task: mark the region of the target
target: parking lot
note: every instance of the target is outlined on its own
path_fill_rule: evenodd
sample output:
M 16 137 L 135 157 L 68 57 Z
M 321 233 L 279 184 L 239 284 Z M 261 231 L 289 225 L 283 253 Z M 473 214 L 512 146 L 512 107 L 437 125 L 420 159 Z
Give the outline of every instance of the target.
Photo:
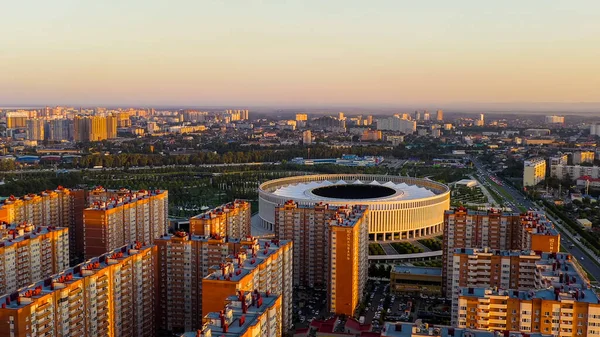
M 300 288 L 294 290 L 294 302 L 293 306 L 294 328 L 306 328 L 314 318 L 321 319 L 329 316 L 326 303 L 326 293 L 325 291 Z

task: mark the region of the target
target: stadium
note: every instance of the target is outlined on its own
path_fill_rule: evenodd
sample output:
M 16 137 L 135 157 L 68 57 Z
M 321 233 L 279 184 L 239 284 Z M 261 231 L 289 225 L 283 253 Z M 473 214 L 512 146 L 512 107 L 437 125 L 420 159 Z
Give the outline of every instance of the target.
M 272 231 L 274 222 L 275 207 L 292 199 L 300 205 L 310 206 L 321 202 L 333 205 L 367 205 L 369 209 L 369 236 L 371 241 L 398 240 L 412 239 L 432 235 L 443 232 L 444 211 L 450 208 L 450 197 L 449 188 L 445 185 L 431 180 L 396 176 L 357 174 L 325 174 L 288 177 L 267 181 L 259 186 L 259 216 L 263 227 Z

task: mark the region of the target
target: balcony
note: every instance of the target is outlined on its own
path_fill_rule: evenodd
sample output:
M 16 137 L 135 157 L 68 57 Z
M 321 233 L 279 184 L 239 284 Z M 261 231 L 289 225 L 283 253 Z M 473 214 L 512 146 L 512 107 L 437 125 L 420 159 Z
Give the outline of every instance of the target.
M 507 307 L 507 304 L 491 303 L 490 304 L 490 308 L 493 309 L 505 309 L 506 311 Z

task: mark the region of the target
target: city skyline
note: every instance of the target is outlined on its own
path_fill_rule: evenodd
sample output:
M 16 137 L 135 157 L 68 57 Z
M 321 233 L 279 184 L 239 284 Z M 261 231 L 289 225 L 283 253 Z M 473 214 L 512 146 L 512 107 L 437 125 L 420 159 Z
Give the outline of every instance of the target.
M 599 4 L 595 2 L 569 3 L 526 2 L 481 3 L 473 1 L 435 2 L 435 6 L 403 1 L 382 1 L 375 6 L 357 2 L 300 3 L 184 2 L 175 7 L 156 1 L 115 3 L 82 3 L 64 0 L 50 4 L 39 1 L 1 4 L 0 10 L 9 14 L 0 24 L 3 33 L 0 39 L 5 51 L 0 55 L 0 105 L 131 105 L 190 106 L 207 105 L 282 106 L 287 107 L 308 106 L 437 107 L 445 109 L 488 109 L 511 110 L 531 106 L 532 110 L 542 109 L 596 111 L 600 108 L 600 98 L 595 89 L 600 86 L 600 65 L 596 61 L 600 55 L 600 25 L 593 19 Z

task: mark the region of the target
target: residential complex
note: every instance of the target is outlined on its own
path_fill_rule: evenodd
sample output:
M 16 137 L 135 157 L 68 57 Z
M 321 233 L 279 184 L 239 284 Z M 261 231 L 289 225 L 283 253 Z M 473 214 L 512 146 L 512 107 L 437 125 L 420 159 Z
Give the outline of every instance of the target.
M 154 239 L 160 237 L 167 232 L 168 224 L 168 192 L 159 190 L 142 190 L 135 192 L 120 193 L 123 191 L 114 191 L 115 195 L 105 202 L 95 201 L 93 205 L 83 211 L 84 252 L 86 258 L 97 256 L 131 242 L 138 241 L 146 243 L 152 243 Z
M 368 209 L 364 206 L 333 206 L 326 204 L 318 204 L 310 207 L 300 206 L 293 201 L 289 201 L 275 209 L 275 236 L 279 239 L 293 240 L 295 245 L 294 254 L 294 285 L 300 285 L 328 290 L 328 302 L 330 311 L 341 314 L 352 315 L 360 299 L 366 281 L 368 264 Z
M 252 292 L 240 291 L 236 294 L 228 297 L 225 302 L 226 304 L 224 308 L 218 312 L 212 312 L 204 316 L 202 328 L 196 331 L 182 334 L 181 337 L 205 337 L 215 335 L 227 337 L 252 337 L 257 336 L 278 337 L 283 335 L 282 322 L 282 305 L 281 296 L 256 291 Z
M 204 236 L 213 236 L 234 239 L 240 239 L 251 235 L 251 208 L 249 202 L 241 200 L 236 200 L 190 218 L 190 234 Z
M 82 142 L 101 141 L 101 140 L 117 138 L 117 117 L 112 115 L 105 116 L 74 116 L 74 140 L 77 142 Z
M 560 248 L 560 235 L 549 221 L 543 215 L 533 212 L 529 212 L 525 214 L 500 212 L 496 210 L 485 211 L 473 211 L 461 207 L 445 212 L 444 216 L 445 220 L 443 250 L 443 270 L 442 275 L 443 279 L 442 288 L 443 293 L 448 295 L 453 286 L 451 276 L 453 272 L 454 264 L 453 260 L 455 249 L 460 248 L 487 248 L 495 250 L 517 250 L 528 249 L 547 252 L 558 252 Z
M 293 253 L 295 244 L 286 240 L 262 240 L 252 239 L 246 242 L 242 242 L 242 246 L 237 254 L 228 256 L 225 262 L 208 269 L 211 273 L 202 279 L 202 311 L 204 315 L 214 311 L 220 310 L 224 300 L 241 290 L 248 292 L 254 290 L 281 296 L 282 308 L 282 326 L 285 331 L 291 327 L 292 319 L 292 293 Z
M 157 304 L 155 300 L 156 247 L 134 243 L 88 261 L 30 285 L 15 292 L 0 297 L 0 330 L 7 336 L 21 337 L 44 336 L 70 337 L 75 336 L 88 337 L 105 336 L 154 337 L 156 332 L 154 310 Z
M 550 175 L 559 179 L 564 179 L 575 180 L 580 177 L 584 176 L 588 176 L 592 178 L 596 179 L 600 178 L 600 166 L 591 166 L 569 165 L 560 164 L 558 165 L 551 165 Z
M 31 224 L 15 224 L 9 225 L 3 222 L 0 226 L 0 295 L 13 292 L 20 288 L 68 268 L 69 264 L 69 239 L 68 228 L 48 226 L 35 226 Z
M 545 116 L 545 122 L 548 124 L 564 124 L 565 122 L 565 117 L 563 116 L 551 115 L 553 116 Z
M 85 207 L 85 191 L 68 189 L 60 186 L 55 190 L 44 191 L 38 194 L 29 194 L 19 198 L 12 196 L 2 201 L 0 205 L 0 222 L 4 222 L 10 224 L 21 224 L 25 223 L 37 226 L 52 226 L 69 228 L 69 245 L 70 257 L 72 261 L 83 256 L 83 210 Z
M 523 186 L 527 187 L 536 185 L 545 179 L 546 175 L 546 163 L 545 159 L 541 158 L 535 158 L 533 159 L 525 160 L 524 165 L 523 182 Z
M 598 297 L 590 287 L 589 282 L 584 272 L 571 255 L 562 253 L 541 253 L 536 262 L 530 261 L 528 269 L 521 266 L 517 269 L 511 271 L 511 279 L 526 277 L 533 282 L 533 286 L 523 287 L 508 290 L 494 287 L 466 287 L 458 289 L 458 314 L 456 315 L 458 328 L 466 328 L 497 331 L 522 331 L 526 333 L 538 333 L 559 336 L 594 336 L 600 334 L 600 305 Z
M 255 290 L 281 295 L 284 309 L 282 322 L 287 329 L 291 326 L 292 280 L 292 243 L 288 241 L 260 240 L 250 237 L 239 240 L 191 235 L 178 231 L 175 235 L 167 235 L 155 240 L 158 250 L 158 262 L 160 273 L 157 286 L 160 305 L 157 309 L 157 320 L 165 331 L 175 332 L 199 329 L 202 325 L 202 312 L 207 313 L 220 310 L 226 298 L 240 290 L 250 291 Z M 179 308 L 179 310 L 170 310 L 170 308 Z
M 576 165 L 583 163 L 593 163 L 595 158 L 595 152 L 591 151 L 579 151 L 574 153 L 573 154 L 573 164 Z

